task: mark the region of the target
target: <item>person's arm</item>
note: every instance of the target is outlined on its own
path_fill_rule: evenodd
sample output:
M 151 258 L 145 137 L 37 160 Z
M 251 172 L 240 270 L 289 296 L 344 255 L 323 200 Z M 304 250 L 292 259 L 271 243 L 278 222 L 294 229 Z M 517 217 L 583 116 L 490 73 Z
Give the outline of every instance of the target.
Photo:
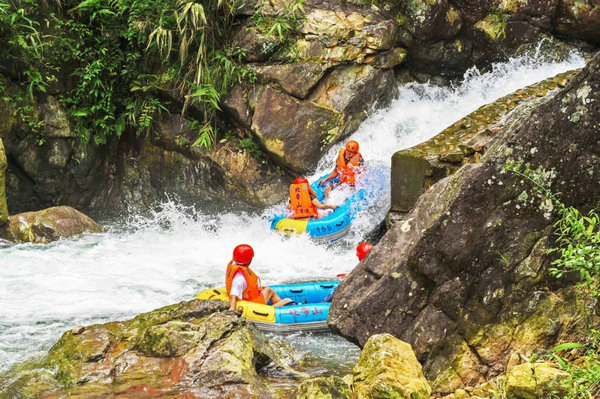
M 317 208 L 322 209 L 330 209 L 335 210 L 339 206 L 335 205 L 329 205 L 321 203 L 317 198 L 313 198 L 312 202 Z
M 243 298 L 243 294 L 247 287 L 247 283 L 243 274 L 238 271 L 235 275 L 232 282 L 230 291 L 228 292 L 229 298 L 230 306 L 229 310 L 235 310 L 237 303 L 237 301 Z
M 338 176 L 337 165 L 336 167 L 325 179 L 321 180 L 318 184 L 320 186 L 324 185 L 326 182 Z
M 238 299 L 237 296 L 233 295 L 230 295 L 229 297 L 229 301 L 230 305 L 229 310 L 235 310 L 236 308 L 236 304 Z

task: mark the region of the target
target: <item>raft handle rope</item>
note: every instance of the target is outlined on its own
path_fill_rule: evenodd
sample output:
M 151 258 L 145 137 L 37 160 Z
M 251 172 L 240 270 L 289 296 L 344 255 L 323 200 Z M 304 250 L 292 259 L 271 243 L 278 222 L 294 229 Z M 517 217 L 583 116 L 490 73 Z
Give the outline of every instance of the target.
M 268 313 L 256 312 L 258 311 L 253 310 L 253 312 L 254 314 L 266 317 L 268 316 Z
M 328 289 L 333 288 L 333 285 L 320 285 L 321 289 L 322 288 Z
M 295 289 L 290 289 L 290 292 L 295 293 L 302 293 L 303 291 L 303 289 L 299 289 L 293 290 Z

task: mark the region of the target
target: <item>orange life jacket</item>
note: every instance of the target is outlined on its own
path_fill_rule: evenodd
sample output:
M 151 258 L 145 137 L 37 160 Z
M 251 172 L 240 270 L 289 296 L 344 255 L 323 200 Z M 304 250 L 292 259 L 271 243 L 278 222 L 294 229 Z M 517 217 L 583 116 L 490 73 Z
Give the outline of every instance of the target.
M 317 197 L 314 192 L 307 183 L 302 183 L 298 184 L 291 184 L 289 189 L 290 193 L 290 202 L 293 214 L 292 218 L 303 218 L 316 217 L 318 216 L 317 207 L 313 204 L 311 196 Z
M 360 167 L 361 154 L 357 152 L 347 163 L 344 157 L 345 149 L 340 149 L 338 157 L 336 161 L 337 165 L 337 169 L 339 176 L 340 182 L 349 184 L 351 185 L 355 183 L 355 175 L 360 173 L 359 167 Z
M 265 304 L 266 302 L 262 294 L 261 289 L 260 279 L 249 267 L 236 264 L 234 261 L 230 261 L 227 267 L 226 276 L 226 291 L 228 296 L 230 294 L 233 278 L 238 271 L 243 273 L 247 283 L 247 287 L 243 293 L 243 297 L 242 300 Z

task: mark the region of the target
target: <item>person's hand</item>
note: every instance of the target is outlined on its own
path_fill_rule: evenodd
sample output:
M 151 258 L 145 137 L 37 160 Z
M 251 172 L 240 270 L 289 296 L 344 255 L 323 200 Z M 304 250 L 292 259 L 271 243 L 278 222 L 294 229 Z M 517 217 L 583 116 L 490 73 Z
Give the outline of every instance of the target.
M 335 210 L 339 207 L 336 205 L 330 205 L 330 206 L 332 210 Z
M 325 181 L 324 179 L 318 182 L 318 186 L 323 187 L 321 186 L 325 185 Z

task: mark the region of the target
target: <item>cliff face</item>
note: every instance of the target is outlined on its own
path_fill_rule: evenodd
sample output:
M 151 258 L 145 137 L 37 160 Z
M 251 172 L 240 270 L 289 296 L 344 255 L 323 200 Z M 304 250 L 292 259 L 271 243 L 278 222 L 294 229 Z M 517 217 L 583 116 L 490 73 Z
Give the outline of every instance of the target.
M 450 391 L 464 384 L 474 384 L 503 371 L 511 355 L 528 354 L 539 348 L 548 348 L 560 341 L 575 339 L 584 334 L 586 325 L 598 325 L 594 310 L 596 303 L 569 286 L 572 282 L 550 278 L 547 272 L 549 261 L 546 251 L 553 243 L 554 210 L 547 198 L 540 198 L 528 183 L 502 168 L 512 161 L 522 161 L 550 172 L 546 182 L 567 206 L 572 205 L 584 211 L 595 207 L 600 193 L 596 181 L 600 173 L 600 153 L 598 149 L 598 122 L 600 118 L 600 54 L 563 89 L 546 98 L 516 109 L 503 129 L 498 133 L 481 162 L 465 166 L 455 174 L 438 182 L 422 195 L 404 221 L 397 223 L 340 286 L 333 301 L 328 322 L 333 329 L 362 345 L 371 334 L 389 332 L 412 344 L 428 378 L 437 391 Z
M 30 117 L 43 123 L 36 133 L 31 130 L 32 119 L 25 122 L 18 117 L 19 112 L 6 99 L 21 82 L 9 73 L 1 81 L 5 96 L 0 101 L 0 136 L 4 141 L 8 162 L 7 199 L 12 212 L 33 210 L 54 205 L 71 205 L 88 210 L 126 209 L 127 204 L 144 208 L 172 193 L 194 202 L 262 205 L 277 202 L 285 196 L 287 185 L 292 178 L 311 171 L 324 152 L 355 130 L 373 106 L 385 105 L 395 94 L 396 78 L 426 80 L 437 74 L 456 75 L 475 64 L 483 65 L 544 38 L 585 40 L 592 46 L 599 44 L 599 12 L 592 1 L 554 0 L 503 1 L 498 0 L 482 2 L 438 0 L 434 1 L 411 0 L 399 4 L 384 1 L 373 3 L 312 0 L 288 2 L 268 2 L 246 1 L 236 12 L 231 46 L 239 51 L 247 79 L 234 85 L 222 100 L 218 126 L 228 135 L 215 143 L 211 151 L 189 145 L 198 138 L 197 130 L 181 117 L 181 104 L 186 101 L 171 87 L 157 87 L 158 96 L 173 105 L 152 124 L 152 134 L 143 139 L 130 130 L 100 146 L 81 144 L 69 106 L 59 99 L 78 85 L 71 63 L 62 65 L 45 91 L 35 96 Z M 54 2 L 40 2 L 39 17 L 41 22 L 51 12 L 61 19 L 71 11 L 58 9 Z M 202 108 L 191 106 L 187 115 L 202 125 Z M 556 57 L 565 43 L 555 41 Z M 155 67 L 141 74 L 161 74 Z M 8 67 L 7 71 L 20 72 L 17 65 Z M 294 24 L 289 18 L 294 9 Z
M 5 185 L 6 169 L 7 161 L 2 140 L 0 138 L 0 226 L 6 223 L 8 219 L 8 211 L 6 201 L 5 189 Z

